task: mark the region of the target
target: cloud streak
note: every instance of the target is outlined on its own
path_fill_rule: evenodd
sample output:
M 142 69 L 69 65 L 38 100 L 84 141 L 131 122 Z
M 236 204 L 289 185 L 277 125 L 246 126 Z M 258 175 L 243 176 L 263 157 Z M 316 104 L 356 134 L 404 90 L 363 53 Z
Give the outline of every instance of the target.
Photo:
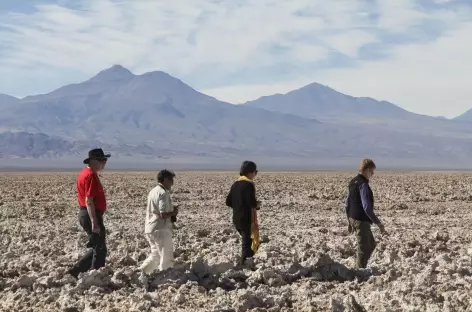
M 142 0 L 138 1 L 100 0 L 78 0 L 36 6 L 35 10 L 26 12 L 16 11 L 0 12 L 0 91 L 19 96 L 48 91 L 63 84 L 80 81 L 113 64 L 122 64 L 137 73 L 153 70 L 164 70 L 199 89 L 204 90 L 225 100 L 244 101 L 263 95 L 268 91 L 287 92 L 287 88 L 316 80 L 346 92 L 396 101 L 407 109 L 419 112 L 448 115 L 438 104 L 433 108 L 420 104 L 428 99 L 424 80 L 430 80 L 435 68 L 442 77 L 430 81 L 434 85 L 461 85 L 458 63 L 469 62 L 472 54 L 456 53 L 451 68 L 444 59 L 445 54 L 457 52 L 446 50 L 458 48 L 458 41 L 469 35 L 470 6 L 459 1 L 444 2 L 428 8 L 415 0 L 338 0 L 329 2 L 318 0 L 292 0 L 288 1 L 260 0 L 219 1 L 215 0 L 171 1 Z M 465 107 L 462 99 L 469 94 L 461 89 L 454 112 Z M 401 88 L 416 86 L 420 85 L 412 96 L 405 96 Z M 411 83 L 407 87 L 400 81 L 393 81 L 393 77 Z M 434 65 L 422 66 L 429 59 Z M 428 55 L 435 55 L 434 63 Z M 369 81 L 362 85 L 363 77 Z M 433 35 L 425 36 L 434 29 Z

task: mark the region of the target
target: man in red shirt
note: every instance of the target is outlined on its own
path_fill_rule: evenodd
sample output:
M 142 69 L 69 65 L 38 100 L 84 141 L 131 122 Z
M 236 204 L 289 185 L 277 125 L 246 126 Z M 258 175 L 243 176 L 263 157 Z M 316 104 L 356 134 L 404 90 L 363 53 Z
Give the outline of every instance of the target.
M 90 269 L 98 269 L 104 266 L 107 253 L 107 249 L 105 240 L 106 236 L 106 230 L 103 221 L 103 215 L 107 208 L 105 194 L 99 178 L 98 173 L 103 170 L 108 158 L 112 155 L 104 153 L 101 148 L 90 150 L 88 154 L 88 158 L 83 161 L 87 166 L 82 169 L 77 178 L 76 184 L 77 190 L 79 208 L 78 219 L 80 224 L 89 237 L 89 240 L 86 246 L 90 248 L 69 271 L 69 274 L 77 278 L 80 273 L 88 271 Z

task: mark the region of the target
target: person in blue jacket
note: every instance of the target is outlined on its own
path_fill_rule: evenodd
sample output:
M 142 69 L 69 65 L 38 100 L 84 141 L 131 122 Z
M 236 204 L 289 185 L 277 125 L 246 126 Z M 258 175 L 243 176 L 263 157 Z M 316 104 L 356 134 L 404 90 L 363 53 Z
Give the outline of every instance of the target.
M 374 200 L 373 193 L 369 185 L 369 182 L 374 174 L 376 169 L 375 163 L 370 159 L 364 159 L 361 163 L 358 174 L 351 180 L 348 186 L 348 192 L 346 200 L 346 212 L 349 224 L 348 229 L 350 233 L 355 233 L 357 241 L 356 268 L 366 268 L 369 259 L 375 249 L 376 245 L 371 229 L 371 224 L 376 224 L 379 228 L 382 234 L 385 234 L 385 227 L 374 212 Z

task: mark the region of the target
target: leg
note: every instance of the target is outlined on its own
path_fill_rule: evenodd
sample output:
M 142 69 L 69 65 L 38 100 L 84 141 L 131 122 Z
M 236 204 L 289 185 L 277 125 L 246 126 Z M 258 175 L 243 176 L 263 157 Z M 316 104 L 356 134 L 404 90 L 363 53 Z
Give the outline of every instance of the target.
M 241 240 L 243 240 L 243 232 L 241 226 L 235 222 L 234 223 L 235 228 L 240 235 L 241 236 Z M 245 261 L 244 252 L 244 247 L 243 247 L 242 248 L 241 255 L 239 260 L 238 263 L 239 265 L 243 265 Z M 242 242 L 242 247 L 243 245 L 243 243 Z
M 367 235 L 369 239 L 368 250 L 368 259 L 370 259 L 376 247 L 376 243 L 372 232 L 371 230 L 371 226 L 368 227 L 368 233 L 365 235 Z
M 242 228 L 240 224 L 242 222 L 237 222 L 234 218 L 233 220 L 233 224 L 237 232 L 241 235 L 241 230 Z
M 72 276 L 77 277 L 81 273 L 88 271 L 91 267 L 93 255 L 93 249 L 89 249 L 69 271 Z M 78 218 L 79 222 L 83 229 L 88 235 L 89 239 L 86 246 L 89 247 L 93 247 L 93 240 L 91 228 L 91 222 L 86 209 L 80 209 L 78 214 Z
M 251 248 L 252 244 L 251 233 L 250 229 L 244 229 L 246 230 L 242 231 L 242 253 L 244 257 L 253 257 L 254 255 L 254 253 L 252 249 Z
M 251 248 L 252 243 L 251 234 L 251 227 L 250 225 L 246 225 L 242 227 L 241 226 L 240 233 L 242 241 L 241 258 L 241 264 L 244 264 L 246 258 L 249 258 L 254 256 L 254 252 Z
M 355 228 L 357 239 L 357 268 L 366 268 L 368 261 L 369 260 L 373 250 L 372 247 L 373 236 L 370 227 L 370 223 L 357 221 Z
M 83 273 L 89 270 L 91 266 L 93 255 L 93 250 L 89 249 L 78 261 L 68 272 L 77 279 L 80 273 Z
M 146 234 L 146 237 L 149 243 L 151 248 L 151 252 L 147 259 L 143 262 L 140 268 L 144 273 L 148 274 L 152 273 L 156 268 L 157 270 L 161 257 L 159 252 L 158 243 L 157 232 L 155 232 L 150 234 Z
M 159 231 L 159 248 L 161 256 L 160 263 L 160 270 L 165 270 L 169 268 L 173 267 L 173 245 L 172 230 L 166 229 L 164 230 Z
M 93 256 L 91 265 L 91 269 L 98 269 L 105 266 L 105 262 L 107 254 L 106 239 L 106 230 L 103 222 L 103 218 L 101 213 L 97 212 L 97 217 L 100 229 L 100 234 L 92 233 L 93 239 L 92 245 L 93 251 Z
M 239 265 L 243 265 L 245 262 L 246 258 L 251 257 L 254 255 L 254 254 L 251 248 L 252 243 L 251 234 L 251 225 L 250 220 L 245 219 L 241 220 L 233 219 L 233 223 L 235 227 L 236 231 L 237 230 L 241 237 L 241 256 L 239 261 Z

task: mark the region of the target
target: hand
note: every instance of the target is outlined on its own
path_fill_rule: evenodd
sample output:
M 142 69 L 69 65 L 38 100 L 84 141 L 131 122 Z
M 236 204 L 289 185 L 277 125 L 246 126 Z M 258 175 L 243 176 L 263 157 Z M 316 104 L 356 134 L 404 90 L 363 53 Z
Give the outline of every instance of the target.
M 93 220 L 92 225 L 92 232 L 94 233 L 98 233 L 96 234 L 100 233 L 100 227 L 95 220 L 94 222 Z
M 381 223 L 378 224 L 379 231 L 380 229 L 381 234 L 386 235 L 387 235 L 387 233 L 385 229 L 385 226 Z
M 256 210 L 260 210 L 261 205 L 261 201 L 257 200 L 256 202 L 256 206 L 255 207 L 251 207 Z
M 170 213 L 164 213 L 166 212 L 162 213 L 159 214 L 162 219 L 166 219 L 170 217 Z

